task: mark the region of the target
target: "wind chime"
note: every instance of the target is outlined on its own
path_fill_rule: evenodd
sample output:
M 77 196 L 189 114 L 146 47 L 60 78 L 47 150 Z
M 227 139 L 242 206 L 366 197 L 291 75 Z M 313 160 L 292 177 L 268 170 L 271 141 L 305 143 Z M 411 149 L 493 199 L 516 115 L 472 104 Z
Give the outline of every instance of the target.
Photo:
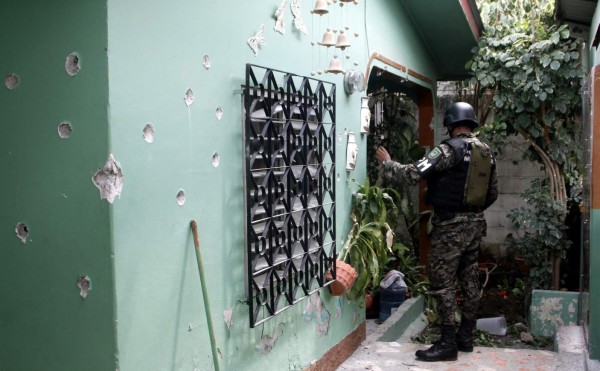
M 328 26 L 320 42 L 312 42 L 313 47 L 318 44 L 327 48 L 327 56 L 329 53 L 329 48 L 332 47 L 339 49 L 343 52 L 351 46 L 348 35 L 349 26 L 346 25 L 337 29 Z M 329 13 L 329 5 L 332 4 L 339 3 L 340 8 L 343 8 L 345 4 L 351 3 L 355 5 L 358 4 L 358 0 L 317 0 L 314 7 L 311 11 L 312 14 L 322 16 Z M 335 52 L 329 64 L 329 67 L 323 71 L 317 69 L 316 74 L 327 73 L 332 73 L 336 74 L 341 73 L 345 73 L 342 62 Z M 345 54 L 345 59 L 350 59 L 350 55 Z M 358 37 L 358 33 L 354 32 L 355 37 Z M 335 35 L 338 31 L 337 40 Z M 315 75 L 314 71 L 310 74 Z

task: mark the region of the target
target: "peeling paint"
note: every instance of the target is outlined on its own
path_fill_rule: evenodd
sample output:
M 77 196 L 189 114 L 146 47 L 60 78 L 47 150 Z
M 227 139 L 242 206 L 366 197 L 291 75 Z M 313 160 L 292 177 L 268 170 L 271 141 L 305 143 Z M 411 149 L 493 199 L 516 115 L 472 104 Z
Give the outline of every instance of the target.
M 179 206 L 183 206 L 185 203 L 186 199 L 185 195 L 185 191 L 180 189 L 176 196 L 177 203 Z
M 107 199 L 108 202 L 112 204 L 117 196 L 120 196 L 123 185 L 123 174 L 119 163 L 115 159 L 112 153 L 111 153 L 108 158 L 105 166 L 97 171 L 92 178 L 93 183 L 100 191 L 100 195 L 101 199 Z
M 216 152 L 214 152 L 212 157 L 211 160 L 212 166 L 216 168 L 217 167 L 219 166 L 220 162 L 220 155 Z
M 231 327 L 233 323 L 233 319 L 232 317 L 233 313 L 233 309 L 229 308 L 230 309 L 226 309 L 223 314 L 224 318 L 224 321 L 226 325 L 228 330 L 231 330 Z
M 27 238 L 29 234 L 29 229 L 24 223 L 20 222 L 16 225 L 15 231 L 17 236 L 22 242 L 24 245 L 27 241 Z
M 337 300 L 335 302 L 335 318 L 339 318 L 341 316 L 342 312 L 342 304 L 341 299 L 340 297 L 336 297 Z
M 153 143 L 154 139 L 154 135 L 155 133 L 153 125 L 151 123 L 147 123 L 149 124 L 146 124 L 143 130 L 143 136 L 144 140 L 148 143 Z
M 218 120 L 221 120 L 223 116 L 223 110 L 221 106 L 217 106 L 217 107 L 215 111 L 215 115 Z
M 320 297 L 320 293 L 316 292 L 310 296 L 307 306 L 303 313 L 305 321 L 308 322 L 315 320 L 317 333 L 321 336 L 327 334 L 329 325 L 330 318 L 330 314 L 325 307 L 324 303 Z
M 561 316 L 562 312 L 562 298 L 541 298 L 540 303 L 538 310 L 543 314 L 543 318 L 557 325 L 563 325 L 563 320 Z
M 260 342 L 257 348 L 260 353 L 265 354 L 269 353 L 273 348 L 278 338 L 277 334 L 272 337 L 268 335 L 266 335 L 262 337 Z
M 531 305 L 529 309 L 529 332 L 534 336 L 555 336 L 557 328 L 577 324 L 578 300 L 578 293 L 574 292 L 543 290 L 533 290 L 532 293 Z
M 80 70 L 81 69 L 80 64 L 80 58 L 78 54 L 79 53 L 73 52 L 67 56 L 65 64 L 65 69 L 67 73 L 71 76 L 75 76 Z
M 65 139 L 69 138 L 72 133 L 72 127 L 70 122 L 66 121 L 59 123 L 57 130 L 58 128 L 58 133 L 59 137 Z
M 12 90 L 16 89 L 19 86 L 20 80 L 19 76 L 15 74 L 11 73 L 6 76 L 4 82 L 7 89 Z
M 186 92 L 184 99 L 185 104 L 189 107 L 194 101 L 194 95 L 192 90 L 190 89 L 189 88 Z
M 87 275 L 83 275 L 78 278 L 76 282 L 77 286 L 80 290 L 80 296 L 84 299 L 86 299 L 90 290 L 92 289 L 91 285 L 91 281 L 90 279 Z

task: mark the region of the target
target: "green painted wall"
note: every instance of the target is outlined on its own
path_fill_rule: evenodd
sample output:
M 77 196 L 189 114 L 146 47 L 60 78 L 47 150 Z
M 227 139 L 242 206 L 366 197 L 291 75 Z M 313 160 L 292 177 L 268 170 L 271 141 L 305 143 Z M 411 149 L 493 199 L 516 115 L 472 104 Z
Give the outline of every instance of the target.
M 245 290 L 241 88 L 246 62 L 304 75 L 327 68 L 334 51 L 310 46 L 310 40 L 319 41 L 326 27 L 350 26 L 351 44 L 345 66 L 365 72 L 368 60 L 365 38 L 365 2 L 342 9 L 333 7 L 331 16 L 311 16 L 312 3 L 304 1 L 302 14 L 309 36 L 295 31 L 289 1 L 285 9 L 286 35 L 275 33 L 273 15 L 280 1 L 214 3 L 202 0 L 77 2 L 71 1 L 46 2 L 30 0 L 0 5 L 4 19 L 0 26 L 0 72 L 3 78 L 12 72 L 20 77 L 20 85 L 12 90 L 0 85 L 0 169 L 4 175 L 0 188 L 0 283 L 0 369 L 14 370 L 147 370 L 212 369 L 208 329 L 189 225 L 191 218 L 198 221 L 210 305 L 223 370 L 302 369 L 318 358 L 364 321 L 364 310 L 342 298 L 331 297 L 326 289 L 255 329 L 249 329 Z M 370 52 L 377 52 L 435 80 L 434 68 L 409 18 L 395 0 L 368 2 L 367 19 Z M 342 135 L 337 144 L 337 238 L 341 244 L 350 226 L 349 212 L 354 178 L 361 182 L 365 175 L 366 136 L 359 136 L 360 92 L 349 96 L 343 92 L 342 75 L 319 75 L 323 79 L 337 84 L 337 132 L 356 131 L 360 152 L 357 170 L 345 172 L 346 137 Z M 102 165 L 112 153 L 124 172 L 124 190 L 112 205 L 102 199 L 91 178 Z M 255 57 L 245 42 L 264 23 L 266 43 Z M 65 72 L 65 59 L 72 51 L 80 55 L 81 71 L 72 77 Z M 81 274 L 91 277 L 92 289 L 84 300 L 75 282 Z M 73 132 L 68 139 L 59 138 L 57 126 L 61 121 L 71 121 Z M 24 245 L 14 233 L 18 222 L 26 224 L 30 233 Z M 155 127 L 154 142 L 146 143 L 142 131 L 149 122 Z M 188 109 L 183 100 L 187 88 L 194 91 L 195 101 Z M 180 190 L 185 190 L 186 204 L 179 206 L 175 197 Z M 231 309 L 233 321 L 229 329 L 222 318 Z M 205 53 L 213 64 L 208 71 L 201 65 Z M 221 166 L 213 167 L 210 160 L 218 151 Z M 225 114 L 219 121 L 214 114 L 219 105 Z M 323 331 L 321 320 L 329 318 L 328 331 Z
M 344 299 L 332 298 L 325 289 L 319 298 L 330 317 L 328 333 L 319 333 L 314 319 L 303 313 L 309 304 L 307 299 L 256 329 L 249 329 L 247 305 L 241 302 L 245 297 L 243 174 L 241 87 L 247 62 L 303 75 L 327 67 L 334 51 L 310 47 L 310 40 L 320 41 L 326 26 L 350 25 L 350 33 L 359 32 L 360 38 L 351 37 L 352 46 L 346 52 L 352 56 L 347 64 L 357 61 L 362 72 L 366 69 L 367 59 L 364 37 L 364 4 L 348 6 L 349 13 L 340 14 L 338 5 L 334 14 L 320 18 L 308 13 L 314 2 L 303 1 L 302 15 L 310 36 L 302 35 L 295 30 L 288 0 L 285 12 L 286 35 L 275 33 L 273 14 L 281 1 L 241 2 L 220 2 L 218 7 L 208 1 L 153 1 L 108 1 L 110 96 L 110 131 L 111 151 L 123 167 L 124 185 L 122 196 L 114 202 L 113 217 L 120 370 L 211 369 L 212 363 L 207 326 L 189 225 L 191 218 L 198 221 L 208 291 L 218 347 L 222 355 L 221 368 L 229 370 L 300 369 L 317 359 L 363 321 L 365 311 Z M 433 68 L 427 61 L 427 54 L 419 49 L 418 36 L 396 1 L 368 2 L 370 52 L 377 51 L 435 79 Z M 347 180 L 352 177 L 361 180 L 365 177 L 364 157 L 366 137 L 359 137 L 360 93 L 348 96 L 343 91 L 341 75 L 320 75 L 323 79 L 337 83 L 337 132 L 356 131 L 361 151 L 358 169 L 352 173 L 345 172 L 346 138 L 337 143 L 337 166 L 340 177 L 337 187 L 337 228 L 339 241 L 347 232 L 350 224 L 349 211 L 352 189 Z M 246 43 L 261 24 L 265 25 L 266 44 L 255 57 Z M 149 144 L 142 139 L 142 129 L 151 122 L 155 130 L 154 142 Z M 194 91 L 195 102 L 188 109 L 183 99 L 188 87 Z M 277 339 L 270 351 L 263 355 L 259 348 L 267 343 L 267 336 Z M 233 324 L 229 330 L 223 320 L 225 310 L 233 310 Z M 176 195 L 181 188 L 186 192 L 186 202 L 182 207 L 177 204 Z M 220 155 L 220 167 L 213 167 L 210 160 L 215 151 Z M 211 67 L 208 71 L 201 65 L 205 54 L 210 57 Z M 225 111 L 221 121 L 214 116 L 218 105 Z
M 561 326 L 572 326 L 577 325 L 579 292 L 572 292 L 548 290 L 532 290 L 531 304 L 529 310 L 529 324 L 530 332 L 535 336 L 543 336 L 547 337 L 554 336 L 557 328 Z
M 91 179 L 96 170 L 104 164 L 108 155 L 108 100 L 106 3 L 98 2 L 63 1 L 0 1 L 0 50 L 0 74 L 2 78 L 0 91 L 0 235 L 0 370 L 114 370 L 116 366 L 116 337 L 114 319 L 114 285 L 111 252 L 111 236 L 109 206 L 100 196 Z M 66 56 L 75 51 L 80 55 L 81 71 L 71 78 L 65 71 Z M 80 297 L 76 281 L 80 275 L 88 275 L 93 283 L 87 299 Z M 63 121 L 71 121 L 73 134 L 67 139 L 60 139 L 57 127 Z M 4 78 L 11 73 L 20 76 L 20 83 L 15 90 L 6 89 Z M 16 236 L 15 228 L 20 221 L 28 227 L 29 235 L 25 244 Z
M 422 42 L 421 35 L 412 29 L 413 22 L 409 15 L 405 11 L 401 1 L 384 1 L 385 5 L 380 7 L 380 2 L 368 1 L 367 8 L 367 26 L 370 52 L 378 52 L 391 59 L 425 76 L 435 79 L 436 75 L 435 64 Z

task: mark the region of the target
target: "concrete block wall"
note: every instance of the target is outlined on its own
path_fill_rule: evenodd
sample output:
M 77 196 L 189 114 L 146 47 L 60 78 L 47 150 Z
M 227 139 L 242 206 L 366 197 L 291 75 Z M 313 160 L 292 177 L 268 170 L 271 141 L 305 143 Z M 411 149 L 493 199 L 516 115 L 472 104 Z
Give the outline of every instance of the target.
M 545 176 L 538 164 L 522 158 L 524 152 L 528 146 L 526 142 L 519 136 L 515 136 L 510 138 L 509 142 L 497 156 L 498 185 L 500 193 L 498 199 L 485 213 L 488 226 L 487 235 L 483 241 L 483 248 L 488 250 L 495 255 L 505 256 L 507 251 L 504 242 L 505 237 L 510 233 L 514 233 L 515 231 L 510 221 L 506 216 L 511 210 L 517 207 L 527 205 L 521 195 L 529 188 L 532 180 Z

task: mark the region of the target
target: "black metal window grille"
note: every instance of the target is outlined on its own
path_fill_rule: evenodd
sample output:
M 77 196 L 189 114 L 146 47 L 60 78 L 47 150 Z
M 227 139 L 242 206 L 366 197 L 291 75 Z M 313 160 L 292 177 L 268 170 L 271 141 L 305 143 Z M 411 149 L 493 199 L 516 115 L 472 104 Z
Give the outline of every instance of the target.
M 254 65 L 246 64 L 246 83 L 243 94 L 244 118 L 246 235 L 247 290 L 251 327 L 255 327 L 328 284 L 325 276 L 336 256 L 335 233 L 335 84 Z

